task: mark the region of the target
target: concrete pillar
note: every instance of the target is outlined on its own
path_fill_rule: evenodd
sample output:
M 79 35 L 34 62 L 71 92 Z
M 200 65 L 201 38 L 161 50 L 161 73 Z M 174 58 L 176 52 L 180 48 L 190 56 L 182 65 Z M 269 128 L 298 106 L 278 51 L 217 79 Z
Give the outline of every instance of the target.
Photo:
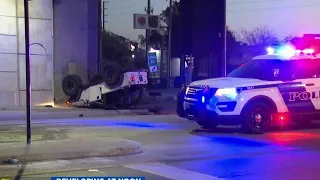
M 66 98 L 62 90 L 61 85 L 63 77 L 68 74 L 68 67 L 71 61 L 76 65 L 76 74 L 80 75 L 85 83 L 88 81 L 88 70 L 95 73 L 97 69 L 99 42 L 99 31 L 98 27 L 100 16 L 98 13 L 100 0 L 54 0 L 53 10 L 53 14 L 54 58 L 54 91 L 55 103 L 65 102 Z

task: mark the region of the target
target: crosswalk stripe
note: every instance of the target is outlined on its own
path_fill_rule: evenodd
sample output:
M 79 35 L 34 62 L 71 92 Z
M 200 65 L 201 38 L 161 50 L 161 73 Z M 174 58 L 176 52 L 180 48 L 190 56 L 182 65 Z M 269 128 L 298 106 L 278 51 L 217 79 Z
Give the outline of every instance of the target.
M 140 164 L 130 165 L 124 166 L 124 167 L 142 171 L 160 176 L 171 179 L 178 180 L 190 179 L 213 180 L 226 180 L 217 177 L 204 174 L 183 169 L 178 168 L 171 166 L 159 163 L 143 163 L 145 164 Z

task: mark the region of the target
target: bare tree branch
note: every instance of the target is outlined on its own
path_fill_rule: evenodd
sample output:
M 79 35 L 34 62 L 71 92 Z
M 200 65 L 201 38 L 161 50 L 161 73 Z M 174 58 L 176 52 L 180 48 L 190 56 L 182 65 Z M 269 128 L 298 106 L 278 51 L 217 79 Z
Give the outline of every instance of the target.
M 249 45 L 259 45 L 266 46 L 274 44 L 278 42 L 278 39 L 275 32 L 270 28 L 267 26 L 263 26 L 252 29 L 251 31 L 243 29 L 240 32 L 240 36 L 241 40 Z

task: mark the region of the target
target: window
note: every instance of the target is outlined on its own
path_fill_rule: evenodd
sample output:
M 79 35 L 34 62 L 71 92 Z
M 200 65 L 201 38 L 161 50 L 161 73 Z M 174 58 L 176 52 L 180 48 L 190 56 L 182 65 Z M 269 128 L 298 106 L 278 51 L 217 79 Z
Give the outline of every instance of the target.
M 320 76 L 320 59 L 303 59 L 301 60 L 297 60 L 291 61 L 291 66 L 293 74 L 293 78 L 295 79 L 314 78 L 319 78 Z
M 293 78 L 291 66 L 291 61 L 275 60 L 270 60 L 266 62 L 263 72 L 264 70 L 264 80 L 275 81 L 289 81 Z
M 290 80 L 292 79 L 292 75 L 289 61 L 275 60 L 250 60 L 250 61 L 239 67 L 230 73 L 227 77 L 249 78 L 264 80 L 271 81 L 280 81 L 278 80 L 285 81 Z
M 246 78 L 262 79 L 261 78 L 261 70 L 263 62 L 262 62 L 258 60 L 251 60 L 237 68 L 226 76 L 229 77 Z

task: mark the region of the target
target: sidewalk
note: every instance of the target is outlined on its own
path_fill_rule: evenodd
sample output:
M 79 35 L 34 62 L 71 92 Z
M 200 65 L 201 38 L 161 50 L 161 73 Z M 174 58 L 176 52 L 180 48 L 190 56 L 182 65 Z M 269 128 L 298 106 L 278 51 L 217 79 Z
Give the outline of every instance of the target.
M 31 115 L 33 119 L 48 119 L 67 118 L 88 117 L 108 116 L 117 115 L 138 114 L 147 114 L 149 113 L 148 109 L 144 109 L 122 110 L 111 110 L 91 109 L 81 108 L 61 107 L 36 107 L 32 109 Z M 0 110 L 0 121 L 3 120 L 25 120 L 26 118 L 26 113 L 25 109 L 19 108 L 15 108 L 17 109 L 10 109 Z
M 39 161 L 48 160 L 57 160 L 78 159 L 92 157 L 100 157 L 121 156 L 140 153 L 142 152 L 141 148 L 139 143 L 132 141 L 124 139 L 112 138 L 105 137 L 101 138 L 76 139 L 61 140 L 45 141 L 34 141 L 31 145 L 27 145 L 20 143 L 6 143 L 0 144 L 0 160 L 5 161 L 9 158 L 15 158 L 19 160 L 19 162 L 23 163 Z
M 94 157 L 101 157 L 124 156 L 135 154 L 142 153 L 142 149 L 140 143 L 123 138 L 119 138 L 116 134 L 110 134 L 110 130 L 103 127 L 50 127 L 42 126 L 33 128 L 31 145 L 26 145 L 26 136 L 24 127 L 11 126 L 9 127 L 1 127 L 0 132 L 0 160 L 2 164 L 0 166 L 0 174 L 3 176 L 12 176 L 17 172 L 17 168 L 19 168 L 21 163 L 29 163 L 43 161 L 57 160 L 80 159 Z M 19 160 L 19 164 L 10 164 L 6 163 L 10 157 Z

